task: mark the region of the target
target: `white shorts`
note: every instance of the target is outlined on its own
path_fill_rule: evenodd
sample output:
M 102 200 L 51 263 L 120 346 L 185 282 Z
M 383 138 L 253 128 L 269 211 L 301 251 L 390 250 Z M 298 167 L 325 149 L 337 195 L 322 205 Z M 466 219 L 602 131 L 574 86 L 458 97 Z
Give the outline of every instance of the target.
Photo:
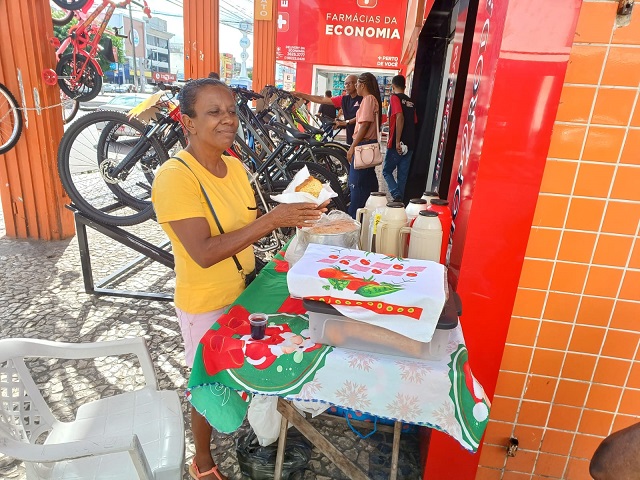
M 188 367 L 192 367 L 199 342 L 204 335 L 219 318 L 224 312 L 227 306 L 217 310 L 198 314 L 193 314 L 185 312 L 176 307 L 175 309 L 180 326 L 185 348 L 185 360 Z

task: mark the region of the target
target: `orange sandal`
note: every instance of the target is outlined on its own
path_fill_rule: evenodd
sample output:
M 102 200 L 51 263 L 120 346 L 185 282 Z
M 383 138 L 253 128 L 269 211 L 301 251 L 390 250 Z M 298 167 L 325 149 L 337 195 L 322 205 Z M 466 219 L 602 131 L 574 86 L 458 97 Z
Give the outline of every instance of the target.
M 216 465 L 211 469 L 205 472 L 200 473 L 194 458 L 192 463 L 189 467 L 189 473 L 191 477 L 195 480 L 197 480 L 210 474 L 214 474 L 218 480 L 223 480 L 219 473 L 217 465 Z

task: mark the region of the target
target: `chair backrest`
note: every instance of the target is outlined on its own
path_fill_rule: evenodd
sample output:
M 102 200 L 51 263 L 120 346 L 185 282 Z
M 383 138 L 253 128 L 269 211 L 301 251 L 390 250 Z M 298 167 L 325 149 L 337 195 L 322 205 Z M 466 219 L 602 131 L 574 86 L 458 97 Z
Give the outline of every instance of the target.
M 15 440 L 30 443 L 34 443 L 41 435 L 50 431 L 56 420 L 31 376 L 23 358 L 14 357 L 7 359 L 0 359 L 0 438 L 9 437 Z

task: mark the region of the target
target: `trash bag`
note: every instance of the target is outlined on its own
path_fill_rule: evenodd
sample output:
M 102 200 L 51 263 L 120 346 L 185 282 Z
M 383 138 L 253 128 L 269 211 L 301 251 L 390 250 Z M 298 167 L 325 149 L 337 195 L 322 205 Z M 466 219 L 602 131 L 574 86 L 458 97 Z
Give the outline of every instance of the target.
M 282 417 L 277 408 L 278 396 L 257 395 L 256 393 L 252 398 L 248 411 L 247 419 L 257 437 L 260 446 L 267 446 L 272 444 L 278 439 Z
M 277 453 L 277 444 L 264 447 L 259 445 L 256 434 L 251 430 L 247 433 L 240 436 L 236 442 L 236 451 L 241 473 L 253 480 L 273 480 Z M 282 479 L 287 480 L 293 473 L 305 470 L 311 458 L 312 446 L 298 431 L 292 428 L 288 433 L 284 459 Z

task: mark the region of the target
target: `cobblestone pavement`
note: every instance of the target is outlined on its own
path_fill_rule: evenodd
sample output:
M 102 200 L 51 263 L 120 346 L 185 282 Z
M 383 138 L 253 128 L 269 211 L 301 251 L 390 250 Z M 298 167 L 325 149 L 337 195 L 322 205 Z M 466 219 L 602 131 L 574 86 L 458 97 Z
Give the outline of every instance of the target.
M 0 263 L 4 272 L 0 277 L 0 338 L 24 337 L 77 342 L 101 341 L 136 336 L 145 338 L 156 368 L 160 388 L 181 391 L 187 386 L 188 371 L 185 365 L 179 329 L 171 302 L 134 300 L 85 294 L 76 238 L 54 242 L 16 240 L 5 237 L 4 221 L 0 210 Z M 122 357 L 108 357 L 89 361 L 69 361 L 51 360 L 30 362 L 36 381 L 59 419 L 68 420 L 72 418 L 77 407 L 84 402 L 138 388 L 144 382 L 141 373 L 134 362 Z M 363 441 L 349 430 L 344 421 L 315 419 L 312 423 L 349 457 L 367 471 L 372 479 L 388 478 L 392 435 L 379 432 Z M 90 229 L 89 236 L 95 278 L 102 278 L 136 257 L 135 253 Z M 158 264 L 145 263 L 119 281 L 117 288 L 171 293 L 174 285 L 173 272 Z M 236 458 L 235 442 L 242 429 L 232 435 L 215 434 L 212 443 L 212 450 L 223 472 L 231 479 L 242 479 Z M 403 434 L 401 445 L 399 479 L 420 479 L 418 440 L 415 435 Z M 325 480 L 346 478 L 315 448 L 308 469 L 297 478 Z M 25 479 L 23 464 L 0 454 L 0 478 L 8 480 Z M 128 229 L 157 244 L 167 240 L 157 224 L 148 222 Z M 186 431 L 187 461 L 193 456 L 192 438 L 188 426 L 187 405 L 183 402 Z M 190 478 L 185 468 L 184 480 Z

